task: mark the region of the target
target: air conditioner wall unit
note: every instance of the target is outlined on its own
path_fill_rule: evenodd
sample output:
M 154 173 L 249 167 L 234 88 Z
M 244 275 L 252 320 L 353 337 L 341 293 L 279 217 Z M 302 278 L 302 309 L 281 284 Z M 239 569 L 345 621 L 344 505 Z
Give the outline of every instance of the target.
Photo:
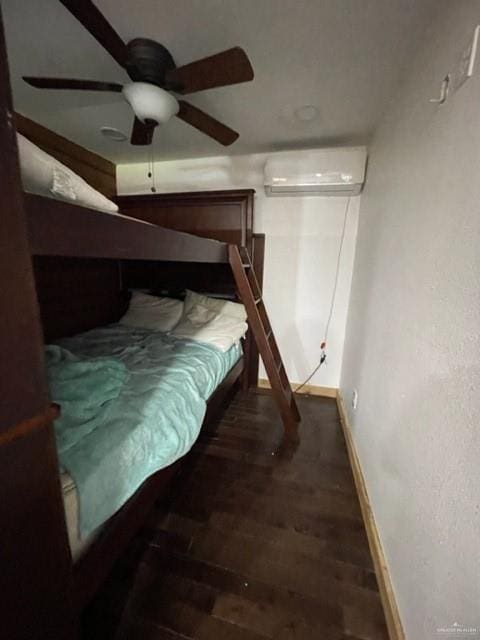
M 367 154 L 365 148 L 361 147 L 353 148 L 336 148 L 278 153 L 267 158 L 264 170 L 264 183 L 267 196 L 353 196 L 359 194 L 364 183 Z

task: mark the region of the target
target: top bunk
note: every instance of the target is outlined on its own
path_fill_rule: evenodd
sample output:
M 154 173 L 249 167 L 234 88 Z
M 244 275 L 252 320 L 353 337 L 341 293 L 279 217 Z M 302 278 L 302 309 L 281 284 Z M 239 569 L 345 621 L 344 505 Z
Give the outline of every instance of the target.
M 24 204 L 31 254 L 35 256 L 49 256 L 127 260 L 164 261 L 224 264 L 228 262 L 228 243 L 160 226 L 143 220 L 118 213 L 118 206 L 110 200 L 116 190 L 114 165 L 64 138 L 17 114 L 16 119 L 19 156 L 24 192 Z
M 119 214 L 100 211 L 34 194 L 25 193 L 24 201 L 31 255 L 50 256 L 100 258 L 131 260 L 154 260 L 183 262 L 228 263 L 228 247 L 226 243 L 162 227 L 140 220 Z

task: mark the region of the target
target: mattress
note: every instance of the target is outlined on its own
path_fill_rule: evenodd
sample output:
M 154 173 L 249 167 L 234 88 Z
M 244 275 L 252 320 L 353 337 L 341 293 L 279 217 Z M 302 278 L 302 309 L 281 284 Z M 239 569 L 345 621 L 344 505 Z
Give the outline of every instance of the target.
M 95 189 L 73 171 L 48 154 L 17 132 L 19 159 L 22 181 L 24 190 L 31 193 L 68 202 L 74 204 L 109 213 L 118 213 L 118 206 Z
M 88 535 L 82 538 L 80 534 L 79 523 L 79 497 L 75 483 L 72 478 L 66 471 L 61 474 L 61 483 L 68 537 L 73 561 L 78 560 L 100 533 L 102 526 L 92 532 Z
M 53 401 L 59 401 L 62 407 L 62 415 L 55 425 L 60 460 L 66 517 L 73 557 L 77 558 L 96 535 L 99 529 L 135 492 L 149 476 L 186 454 L 197 438 L 205 413 L 207 400 L 241 356 L 241 346 L 236 344 L 226 354 L 211 346 L 191 340 L 180 339 L 161 333 L 129 328 L 119 325 L 112 325 L 58 342 L 55 367 L 47 356 L 47 369 Z M 75 378 L 76 366 L 96 366 L 98 375 L 103 357 L 126 369 L 127 376 L 118 375 L 120 391 L 110 394 L 93 418 L 78 401 L 82 399 L 82 378 Z M 89 373 L 87 395 L 92 396 L 92 380 L 98 380 Z M 61 378 L 63 363 L 69 376 Z M 78 421 L 78 415 L 87 417 L 84 423 Z M 116 372 L 109 363 L 108 373 Z

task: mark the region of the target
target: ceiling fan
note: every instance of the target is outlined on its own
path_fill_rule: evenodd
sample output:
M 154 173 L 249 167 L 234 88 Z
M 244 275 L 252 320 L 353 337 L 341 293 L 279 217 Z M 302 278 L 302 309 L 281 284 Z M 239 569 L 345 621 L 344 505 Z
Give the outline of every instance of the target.
M 225 146 L 230 145 L 239 137 L 238 133 L 188 102 L 176 99 L 170 92 L 182 95 L 217 87 L 231 85 L 252 80 L 254 76 L 253 69 L 245 52 L 238 46 L 177 68 L 169 51 L 162 45 L 150 39 L 137 38 L 125 44 L 110 24 L 91 0 L 59 0 L 67 8 L 128 74 L 132 82 L 125 85 L 117 83 L 86 80 L 23 76 L 24 80 L 33 87 L 44 89 L 62 89 L 115 92 L 122 93 L 134 112 L 135 116 L 130 141 L 132 145 L 151 145 L 155 127 L 166 122 L 174 115 Z

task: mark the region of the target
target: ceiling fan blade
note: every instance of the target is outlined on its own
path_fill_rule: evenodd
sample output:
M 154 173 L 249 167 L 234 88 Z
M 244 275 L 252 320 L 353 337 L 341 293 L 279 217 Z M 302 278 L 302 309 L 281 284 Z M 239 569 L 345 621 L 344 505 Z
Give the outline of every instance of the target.
M 180 108 L 177 117 L 194 127 L 203 133 L 216 140 L 224 146 L 229 146 L 239 137 L 238 133 L 199 109 L 187 102 L 180 100 L 179 103 Z
M 168 86 L 177 93 L 188 94 L 208 89 L 250 81 L 255 76 L 250 62 L 245 52 L 238 46 L 172 70 L 167 72 L 166 79 Z
M 158 123 L 152 120 L 148 120 L 144 123 L 139 119 L 135 116 L 130 142 L 133 145 L 142 146 L 151 145 L 153 138 L 154 130 Z
M 91 0 L 59 0 L 99 43 L 117 62 L 124 69 L 127 57 L 127 50 L 126 45 L 110 24 L 96 6 Z
M 33 87 L 44 89 L 77 90 L 99 91 L 116 92 L 121 92 L 123 88 L 122 84 L 89 80 L 67 79 L 56 78 L 34 77 L 24 76 L 23 80 Z

